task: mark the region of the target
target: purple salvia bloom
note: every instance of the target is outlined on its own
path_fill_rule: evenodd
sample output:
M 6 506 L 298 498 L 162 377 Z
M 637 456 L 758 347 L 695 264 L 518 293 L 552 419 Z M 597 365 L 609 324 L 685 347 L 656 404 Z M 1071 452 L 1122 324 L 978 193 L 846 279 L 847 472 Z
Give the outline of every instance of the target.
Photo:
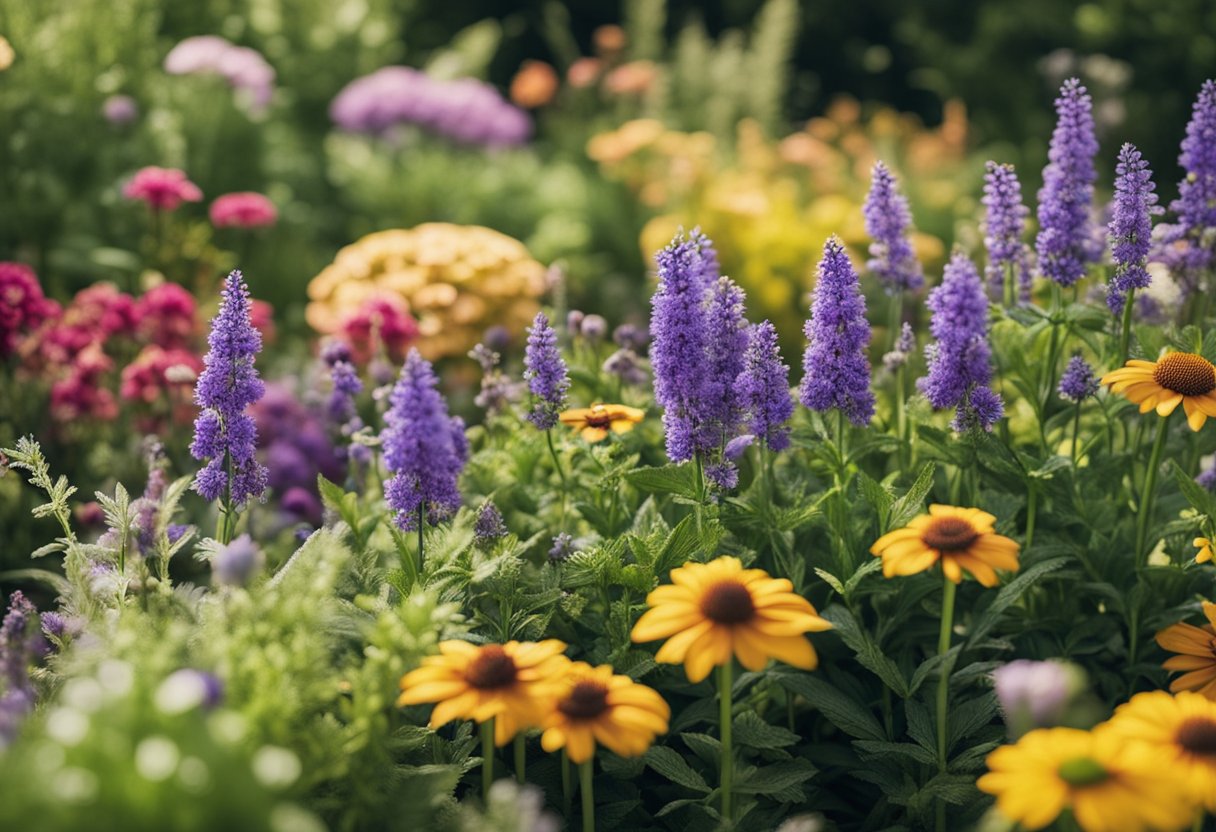
M 738 470 L 734 464 L 726 460 L 718 462 L 714 462 L 705 466 L 704 473 L 707 481 L 714 487 L 720 490 L 727 491 L 735 489 L 738 484 Z
M 1205 269 L 1216 257 L 1216 80 L 1206 80 L 1195 103 L 1181 148 L 1179 163 L 1187 174 L 1179 184 L 1180 198 L 1171 203 L 1170 208 L 1178 217 L 1178 223 L 1170 228 L 1164 241 L 1182 249 L 1173 256 L 1193 284 L 1193 273 Z
M 781 451 L 789 446 L 789 430 L 787 423 L 793 413 L 794 405 L 790 391 L 789 366 L 782 361 L 775 328 L 768 320 L 750 327 L 747 347 L 743 357 L 743 369 L 735 381 L 735 392 L 748 417 L 747 429 L 774 451 Z
M 390 397 L 390 407 L 385 417 L 386 425 L 381 435 L 386 467 L 393 476 L 385 485 L 385 497 L 398 526 L 405 530 L 416 529 L 420 510 L 432 524 L 454 512 L 462 504 L 456 482 L 467 458 L 468 447 L 463 431 L 463 422 L 449 416 L 446 403 L 436 388 L 437 380 L 430 364 L 421 357 L 415 349 L 411 349 Z
M 901 367 L 905 365 L 916 347 L 916 339 L 910 322 L 905 321 L 902 325 L 900 334 L 892 350 L 882 356 L 884 368 L 888 373 L 894 373 Z
M 866 352 L 871 336 L 871 328 L 865 316 L 866 307 L 857 275 L 840 240 L 833 235 L 825 244 L 823 257 L 818 266 L 818 278 L 813 294 L 811 317 L 803 329 L 808 341 L 803 360 L 804 376 L 800 386 L 800 400 L 804 406 L 817 411 L 839 408 L 855 426 L 865 426 L 874 414 L 875 397 L 870 387 L 870 367 Z
M 723 450 L 723 457 L 727 460 L 732 461 L 736 461 L 746 452 L 747 448 L 754 444 L 757 439 L 756 435 L 748 433 L 740 435 L 729 441 Z
M 990 288 L 996 297 L 1001 296 L 1007 273 L 1012 269 L 1015 275 L 1024 258 L 1025 244 L 1021 241 L 1029 211 L 1022 201 L 1021 187 L 1013 165 L 987 161 L 982 203 L 985 207 L 984 242 L 987 254 L 986 275 Z
M 208 340 L 210 350 L 204 358 L 205 368 L 198 378 L 195 390 L 195 400 L 203 409 L 195 423 L 195 435 L 189 451 L 196 460 L 208 460 L 206 466 L 198 472 L 192 488 L 206 499 L 213 501 L 221 498 L 234 505 L 241 505 L 251 498 L 261 498 L 267 486 L 268 471 L 255 460 L 257 431 L 253 418 L 244 412 L 246 408 L 261 398 L 265 389 L 253 362 L 261 348 L 261 335 L 252 323 L 249 291 L 240 271 L 232 271 L 226 280 L 219 312 L 213 320 Z
M 0 628 L 0 675 L 10 689 L 30 687 L 28 666 L 46 653 L 46 643 L 43 637 L 37 610 L 21 591 L 17 590 L 10 595 L 7 611 Z
M 642 368 L 639 356 L 632 350 L 628 348 L 621 348 L 610 355 L 601 366 L 604 372 L 618 377 L 624 385 L 641 386 L 648 380 L 647 372 Z
M 716 249 L 712 241 L 697 226 L 689 235 L 689 241 L 692 245 L 694 250 L 693 263 L 693 269 L 699 280 L 703 289 L 707 291 L 711 289 L 721 275 L 720 263 Z
M 501 513 L 491 500 L 486 500 L 479 509 L 474 524 L 474 533 L 476 541 L 483 544 L 490 543 L 506 535 L 508 531 Z
M 972 387 L 957 408 L 955 417 L 952 421 L 952 429 L 962 434 L 975 428 L 990 432 L 994 426 L 1004 415 L 1003 402 L 999 395 L 988 386 L 978 385 Z
M 652 298 L 651 333 L 652 343 L 650 351 L 656 402 L 664 408 L 663 419 L 668 457 L 675 462 L 690 460 L 698 449 L 697 438 L 706 379 L 705 352 L 707 325 L 703 303 L 705 292 L 701 271 L 702 261 L 693 242 L 678 236 L 656 256 L 659 284 Z
M 1072 403 L 1078 403 L 1097 392 L 1099 385 L 1092 368 L 1081 355 L 1074 355 L 1070 360 L 1060 380 L 1057 390 L 1061 398 Z
M 1131 143 L 1124 143 L 1118 157 L 1114 205 L 1109 227 L 1111 248 L 1115 267 L 1114 273 L 1107 287 L 1106 302 L 1112 313 L 1118 314 L 1122 312 L 1128 293 L 1134 290 L 1148 288 L 1152 279 L 1147 269 L 1147 261 L 1152 243 L 1152 215 L 1161 213 L 1147 161 L 1142 159 L 1138 150 Z
M 332 387 L 326 406 L 326 415 L 331 423 L 341 429 L 347 426 L 357 429 L 351 422 L 357 415 L 356 397 L 363 391 L 364 385 L 353 362 L 353 358 L 349 345 L 342 341 L 334 340 L 325 345 L 321 353 L 322 360 L 329 368 Z
M 870 189 L 863 207 L 865 230 L 872 240 L 869 250 L 871 257 L 866 266 L 868 270 L 877 276 L 888 294 L 920 289 L 924 284 L 923 270 L 915 255 L 908 235 L 911 224 L 911 216 L 906 197 L 899 190 L 895 178 L 883 162 L 879 161 L 874 165 Z
M 526 417 L 537 429 L 548 430 L 557 424 L 559 413 L 565 409 L 567 391 L 570 385 L 565 364 L 558 349 L 557 336 L 543 312 L 538 312 L 532 326 L 529 330 L 524 362 L 525 368 L 524 376 L 534 400 L 532 409 Z
M 567 560 L 574 551 L 573 538 L 570 534 L 563 532 L 553 538 L 552 545 L 548 553 L 548 557 L 551 562 L 561 562 Z
M 1055 105 L 1058 119 L 1049 148 L 1049 163 L 1043 171 L 1043 186 L 1038 195 L 1038 217 L 1040 228 L 1036 241 L 1039 266 L 1044 275 L 1064 287 L 1072 286 L 1083 276 L 1087 265 L 1093 259 L 1089 243 L 1091 235 L 1090 211 L 1096 174 L 1093 160 L 1099 147 L 1094 132 L 1091 97 L 1076 78 L 1065 81 Z
M 699 449 L 705 450 L 721 447 L 736 434 L 743 416 L 743 408 L 734 385 L 744 366 L 744 357 L 748 344 L 748 332 L 744 314 L 744 293 L 730 278 L 721 277 L 712 285 L 706 312 L 706 373 L 701 410 L 704 433 L 698 436 Z
M 1200 473 L 1195 479 L 1196 483 L 1202 487 L 1210 491 L 1216 491 L 1216 460 L 1212 465 Z

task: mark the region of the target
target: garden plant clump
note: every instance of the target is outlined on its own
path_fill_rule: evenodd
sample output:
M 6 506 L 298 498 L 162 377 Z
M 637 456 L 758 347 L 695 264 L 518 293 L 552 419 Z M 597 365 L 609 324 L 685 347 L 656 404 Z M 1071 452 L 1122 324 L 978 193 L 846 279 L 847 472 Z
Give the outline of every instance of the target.
M 932 131 L 883 110 L 864 119 L 843 99 L 800 131 L 778 132 L 793 3 L 769 0 L 750 34 L 711 39 L 694 25 L 667 51 L 653 4 L 632 3 L 630 26 L 597 29 L 590 54 L 524 64 L 505 93 L 477 76 L 503 31 L 467 31 L 420 69 L 404 65 L 372 28 L 331 33 L 332 61 L 314 78 L 256 25 L 245 38 L 188 37 L 152 62 L 153 31 L 121 40 L 138 80 L 109 79 L 96 113 L 121 140 L 99 154 L 75 216 L 104 246 L 44 222 L 0 231 L 0 678 L 0 829 L 536 830 L 1202 830 L 1216 823 L 1216 136 L 1216 80 L 1201 86 L 1181 138 L 1177 198 L 1165 196 L 1164 164 L 1100 127 L 1085 83 L 1063 80 L 1038 193 L 1024 166 L 971 153 L 957 106 Z M 703 114 L 666 81 L 694 81 L 689 54 L 766 79 L 751 97 L 728 90 Z M 140 115 L 186 94 L 186 84 L 215 118 L 212 132 Z M 34 47 L 29 20 L 14 16 L 12 44 L 0 39 L 0 79 Z M 285 155 L 220 163 L 232 140 L 255 148 L 260 125 Z M 292 106 L 333 120 L 331 129 L 280 131 Z M 481 205 L 492 187 L 498 195 L 535 189 L 514 211 Z M 329 178 L 310 182 L 294 166 L 307 158 L 330 158 Z M 343 46 L 358 41 L 377 62 L 343 66 Z M 770 212 L 778 230 L 809 229 L 779 247 L 763 226 Z M 301 24 L 325 19 L 321 4 L 301 3 Z M 386 25 L 391 4 L 370 2 L 365 13 Z M 424 207 L 450 184 L 447 212 Z

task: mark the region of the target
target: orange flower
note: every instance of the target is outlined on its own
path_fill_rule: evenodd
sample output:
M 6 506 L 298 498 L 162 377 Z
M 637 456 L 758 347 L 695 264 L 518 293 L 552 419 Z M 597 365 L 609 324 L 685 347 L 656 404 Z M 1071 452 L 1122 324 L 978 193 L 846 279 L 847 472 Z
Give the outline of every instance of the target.
M 1165 650 L 1177 654 L 1166 661 L 1163 666 L 1169 671 L 1185 671 L 1171 682 L 1170 690 L 1174 692 L 1192 690 L 1216 701 L 1216 604 L 1204 600 L 1203 611 L 1209 623 L 1201 627 L 1182 622 L 1172 625 L 1157 633 L 1156 641 Z
M 655 690 L 634 682 L 628 676 L 614 675 L 611 667 L 606 665 L 593 668 L 583 661 L 570 664 L 558 690 L 555 707 L 543 724 L 542 747 L 550 752 L 566 747 L 570 761 L 578 765 L 591 759 L 598 742 L 622 757 L 641 756 L 652 745 L 656 736 L 667 731 L 671 708 Z
M 1200 537 L 1193 539 L 1193 545 L 1199 549 L 1196 555 L 1196 563 L 1205 563 L 1213 560 L 1214 556 L 1214 545 L 1211 539 Z
M 961 582 L 963 569 L 969 572 L 984 586 L 991 587 L 999 583 L 995 569 L 1014 571 L 1018 569 L 1018 543 L 994 532 L 995 517 L 979 509 L 931 504 L 929 514 L 917 516 L 905 527 L 886 534 L 873 544 L 870 553 L 883 558 L 883 572 L 886 577 L 915 574 L 929 569 L 940 562 L 945 576 L 956 584 Z
M 631 431 L 636 424 L 642 421 L 645 415 L 643 410 L 618 404 L 598 404 L 588 408 L 571 409 L 559 414 L 559 420 L 579 432 L 581 437 L 588 442 L 594 443 L 604 440 L 610 433 L 621 434 Z
M 552 66 L 542 61 L 528 60 L 523 63 L 511 82 L 509 93 L 511 100 L 520 107 L 534 109 L 541 107 L 551 102 L 557 93 L 559 82 L 556 72 Z
M 1200 355 L 1182 352 L 1170 352 L 1157 361 L 1131 360 L 1125 366 L 1105 375 L 1100 382 L 1139 406 L 1140 412 L 1145 413 L 1155 409 L 1159 416 L 1167 417 L 1181 404 L 1186 414 L 1188 424 L 1194 432 L 1200 430 L 1209 416 L 1216 417 L 1216 367 Z

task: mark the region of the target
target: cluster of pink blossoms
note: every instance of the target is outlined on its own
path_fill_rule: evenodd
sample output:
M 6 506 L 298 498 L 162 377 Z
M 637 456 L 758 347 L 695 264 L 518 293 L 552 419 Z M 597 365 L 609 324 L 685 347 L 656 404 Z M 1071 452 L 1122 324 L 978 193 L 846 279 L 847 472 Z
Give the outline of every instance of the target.
M 396 364 L 402 362 L 411 344 L 418 336 L 418 326 L 404 302 L 397 296 L 385 295 L 370 298 L 343 320 L 339 329 L 338 337 L 349 345 L 356 364 L 365 365 L 375 357 L 384 357 Z

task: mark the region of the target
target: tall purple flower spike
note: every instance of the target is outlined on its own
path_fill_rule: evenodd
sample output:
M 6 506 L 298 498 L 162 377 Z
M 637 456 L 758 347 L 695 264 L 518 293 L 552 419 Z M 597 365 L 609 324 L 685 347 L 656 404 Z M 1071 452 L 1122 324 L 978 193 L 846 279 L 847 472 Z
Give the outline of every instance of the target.
M 776 329 L 768 320 L 750 327 L 747 348 L 743 358 L 743 369 L 735 381 L 735 391 L 748 417 L 748 430 L 774 451 L 783 451 L 790 443 L 788 421 L 793 413 L 794 405 L 790 391 L 789 366 L 782 362 Z
M 1022 281 L 1018 279 L 1026 264 L 1026 245 L 1022 239 L 1029 210 L 1023 203 L 1020 183 L 1013 165 L 988 161 L 987 165 L 982 203 L 985 209 L 984 243 L 987 254 L 986 275 L 989 287 L 995 297 L 1000 297 L 1007 275 L 1012 273 L 1020 289 Z
M 1194 105 L 1178 161 L 1186 175 L 1179 184 L 1179 198 L 1171 203 L 1170 210 L 1177 215 L 1177 222 L 1168 229 L 1164 241 L 1167 245 L 1165 256 L 1182 276 L 1184 284 L 1191 288 L 1198 288 L 1198 275 L 1216 260 L 1216 80 L 1206 80 Z
M 911 216 L 907 199 L 899 190 L 895 178 L 883 162 L 879 161 L 874 165 L 870 190 L 863 207 L 863 212 L 866 231 L 872 240 L 869 250 L 871 258 L 867 263 L 867 269 L 878 277 L 888 294 L 921 289 L 924 284 L 923 270 L 916 257 L 908 236 L 911 225 Z
M 529 330 L 525 355 L 525 370 L 524 375 L 533 398 L 533 406 L 527 418 L 537 429 L 548 430 L 557 424 L 559 413 L 565 408 L 567 391 L 570 385 L 566 367 L 557 345 L 557 336 L 543 312 L 538 312 L 532 326 Z
M 1112 217 L 1109 226 L 1110 238 L 1115 271 L 1107 287 L 1107 305 L 1116 316 L 1122 312 L 1127 294 L 1133 290 L 1148 288 L 1152 279 L 1147 269 L 1147 262 L 1152 244 L 1152 215 L 1161 213 L 1148 163 L 1131 143 L 1125 143 L 1122 147 L 1118 159 Z
M 1094 131 L 1091 97 L 1076 78 L 1065 81 L 1055 102 L 1057 121 L 1050 144 L 1049 163 L 1043 171 L 1043 185 L 1039 193 L 1038 217 L 1040 228 L 1036 241 L 1039 266 L 1044 275 L 1063 287 L 1073 286 L 1084 274 L 1087 266 L 1094 258 L 1090 213 L 1096 176 L 1094 161 L 1098 146 Z
M 748 343 L 747 323 L 744 316 L 744 292 L 727 277 L 721 277 L 711 286 L 706 313 L 706 334 L 705 365 L 707 369 L 703 392 L 700 419 L 704 429 L 697 439 L 698 449 L 708 450 L 722 447 L 735 436 L 743 419 L 743 407 L 735 388 L 736 381 L 744 367 L 744 356 Z

